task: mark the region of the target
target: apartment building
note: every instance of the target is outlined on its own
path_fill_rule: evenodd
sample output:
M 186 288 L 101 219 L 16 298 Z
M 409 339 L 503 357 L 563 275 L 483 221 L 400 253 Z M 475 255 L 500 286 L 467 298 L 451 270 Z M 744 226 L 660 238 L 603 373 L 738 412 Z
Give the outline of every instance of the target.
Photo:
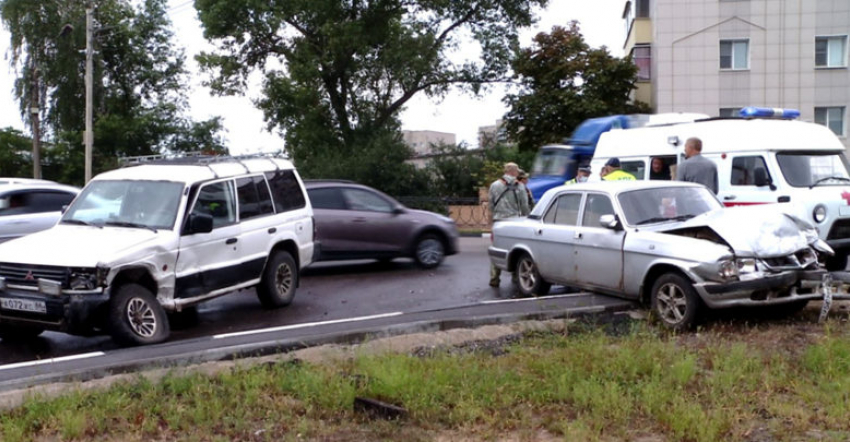
M 746 106 L 793 108 L 801 110 L 801 119 L 827 125 L 848 145 L 848 107 L 850 103 L 850 71 L 848 67 L 848 35 L 850 31 L 850 0 L 627 0 L 622 15 L 626 27 L 625 54 L 631 54 L 639 69 L 638 86 L 633 98 L 649 103 L 656 112 L 695 112 L 721 116 L 736 115 L 739 109 Z
M 404 143 L 413 149 L 415 156 L 420 156 L 432 154 L 432 146 L 444 144 L 449 145 L 456 144 L 456 135 L 452 133 L 448 133 L 428 130 L 403 130 L 402 133 Z

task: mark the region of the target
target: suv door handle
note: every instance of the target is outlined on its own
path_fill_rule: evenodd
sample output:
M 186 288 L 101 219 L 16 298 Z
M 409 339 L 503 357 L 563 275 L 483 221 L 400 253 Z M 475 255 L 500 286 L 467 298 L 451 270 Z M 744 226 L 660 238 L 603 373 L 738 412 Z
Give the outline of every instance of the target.
M 574 237 L 574 239 L 579 240 L 581 240 L 583 238 L 583 234 L 580 232 L 575 232 Z
M 271 234 L 272 234 L 276 233 L 277 229 L 274 227 L 272 227 L 268 229 L 268 233 Z
M 234 244 L 239 240 L 236 238 L 230 238 L 226 240 L 226 244 L 229 245 Z
M 734 195 L 727 195 L 726 197 L 725 195 L 723 199 L 729 201 L 727 200 L 732 200 L 736 199 L 736 196 Z

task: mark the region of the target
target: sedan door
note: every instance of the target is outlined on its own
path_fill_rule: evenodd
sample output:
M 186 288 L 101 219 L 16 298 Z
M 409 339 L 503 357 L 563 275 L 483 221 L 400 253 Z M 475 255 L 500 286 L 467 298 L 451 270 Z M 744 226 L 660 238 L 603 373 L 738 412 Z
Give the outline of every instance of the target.
M 359 188 L 342 188 L 349 212 L 349 231 L 351 242 L 357 252 L 364 252 L 371 255 L 391 255 L 399 253 L 410 241 L 406 233 L 412 231 L 413 225 L 411 221 L 404 216 L 394 212 L 395 205 L 375 192 Z
M 626 233 L 622 230 L 617 231 L 601 226 L 600 221 L 601 216 L 615 214 L 611 200 L 607 195 L 599 193 L 588 193 L 584 205 L 581 225 L 577 230 L 575 245 L 575 257 L 577 272 L 577 281 L 582 285 L 617 291 L 622 291 L 623 259 L 623 242 Z
M 549 282 L 559 282 L 563 284 L 571 284 L 576 278 L 575 251 L 575 237 L 577 233 L 578 217 L 583 194 L 579 192 L 570 192 L 561 195 L 553 201 L 543 217 L 543 222 L 535 227 L 532 236 L 532 250 L 535 256 L 533 257 L 542 277 Z

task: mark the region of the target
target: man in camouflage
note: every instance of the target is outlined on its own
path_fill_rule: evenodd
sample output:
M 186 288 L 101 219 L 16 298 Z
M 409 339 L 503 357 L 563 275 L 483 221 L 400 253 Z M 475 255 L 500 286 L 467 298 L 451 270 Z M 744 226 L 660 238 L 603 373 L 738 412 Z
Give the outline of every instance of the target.
M 492 183 L 489 189 L 489 204 L 491 223 L 495 223 L 505 219 L 528 215 L 530 210 L 525 186 L 517 180 L 519 169 L 518 165 L 514 163 L 507 163 L 504 167 L 504 175 L 500 178 Z M 490 277 L 490 286 L 494 287 L 498 287 L 500 282 L 501 270 L 491 264 Z

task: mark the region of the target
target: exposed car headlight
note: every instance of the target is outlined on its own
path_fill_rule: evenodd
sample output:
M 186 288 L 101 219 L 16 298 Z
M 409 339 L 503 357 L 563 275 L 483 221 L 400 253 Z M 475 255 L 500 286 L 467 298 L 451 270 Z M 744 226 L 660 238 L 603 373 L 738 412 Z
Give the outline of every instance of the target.
M 95 274 L 79 273 L 75 273 L 71 275 L 69 287 L 73 290 L 91 290 L 97 288 L 97 279 Z
M 736 262 L 737 268 L 737 272 L 739 275 L 742 274 L 753 273 L 757 271 L 757 268 L 755 259 L 737 259 Z
M 827 208 L 823 205 L 819 205 L 814 208 L 812 215 L 813 219 L 816 223 L 821 223 L 825 221 L 827 216 Z
M 737 263 L 732 260 L 724 260 L 719 263 L 719 275 L 722 279 L 727 280 L 737 278 L 738 274 L 738 270 Z

